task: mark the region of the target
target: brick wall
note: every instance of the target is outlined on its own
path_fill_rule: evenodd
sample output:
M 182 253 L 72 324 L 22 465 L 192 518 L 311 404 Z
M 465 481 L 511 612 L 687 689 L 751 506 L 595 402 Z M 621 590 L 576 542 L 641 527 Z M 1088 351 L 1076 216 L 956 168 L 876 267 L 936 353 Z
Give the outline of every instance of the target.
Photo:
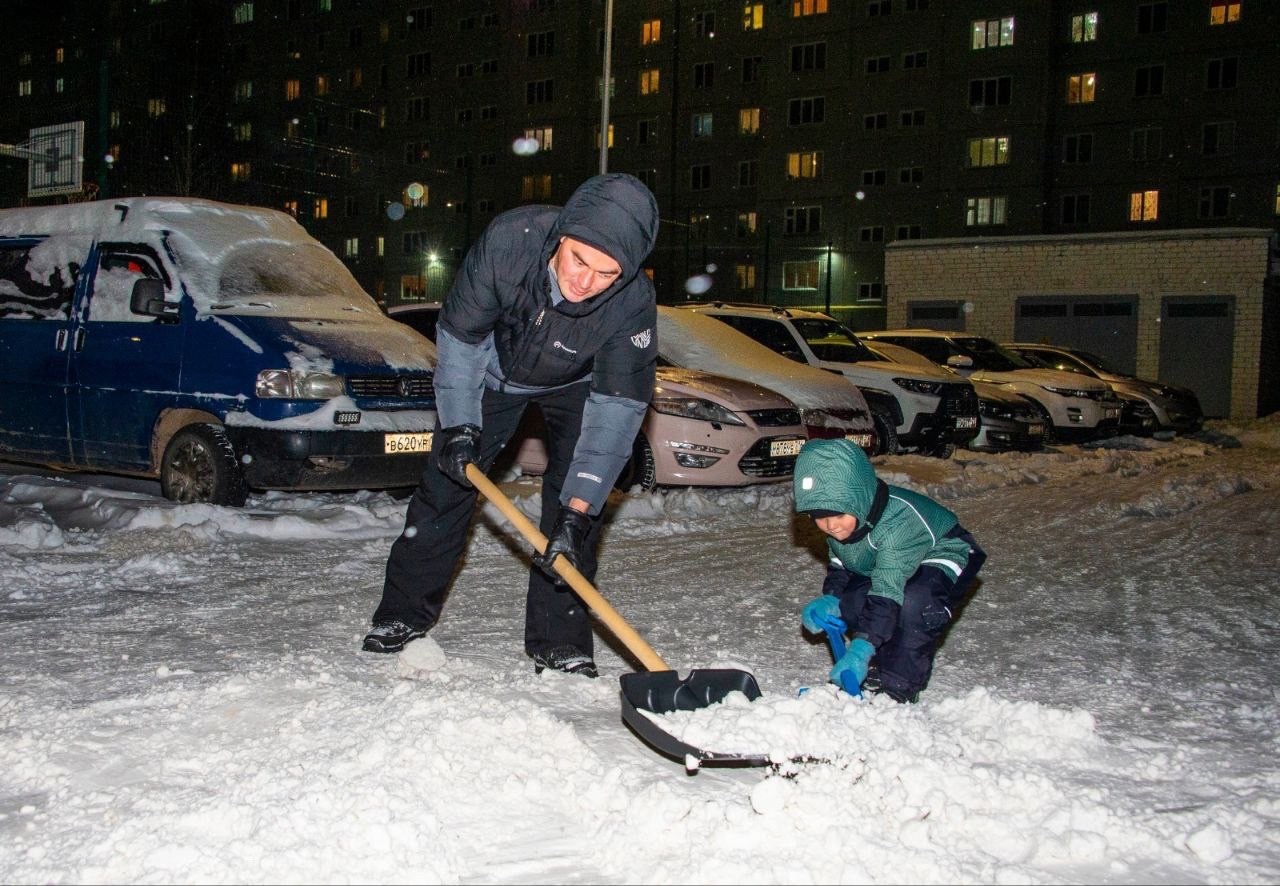
M 1235 320 L 1230 417 L 1249 418 L 1258 415 L 1260 362 L 1264 347 L 1280 347 L 1280 342 L 1264 342 L 1264 296 L 1272 231 L 1265 229 L 1200 229 L 1194 230 L 1063 236 L 898 241 L 886 248 L 886 324 L 891 329 L 907 324 L 907 303 L 932 300 L 964 302 L 966 330 L 1000 341 L 1014 337 L 1016 299 L 1033 295 L 1135 295 L 1138 300 L 1136 374 L 1153 379 L 1158 373 L 1162 298 L 1183 295 L 1233 295 Z

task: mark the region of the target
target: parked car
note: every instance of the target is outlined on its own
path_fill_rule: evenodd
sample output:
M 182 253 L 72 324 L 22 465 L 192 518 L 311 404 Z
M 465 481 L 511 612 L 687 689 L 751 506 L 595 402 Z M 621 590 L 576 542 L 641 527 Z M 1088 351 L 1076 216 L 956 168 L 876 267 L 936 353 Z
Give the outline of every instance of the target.
M 979 399 L 979 429 L 977 434 L 965 443 L 965 447 L 972 450 L 993 452 L 1010 451 L 1037 451 L 1043 448 L 1046 425 L 1039 407 L 1027 397 L 999 384 L 975 379 L 969 378 Z M 870 351 L 895 363 L 908 364 L 926 364 L 954 374 L 954 369 L 939 366 L 917 352 L 888 342 L 871 340 L 864 343 Z
M 1194 432 L 1203 425 L 1203 413 L 1197 395 L 1189 389 L 1120 372 L 1101 357 L 1084 350 L 1051 344 L 1017 342 L 1005 344 L 1007 348 L 1027 358 L 1053 369 L 1076 373 L 1104 381 L 1118 394 L 1128 394 L 1144 400 L 1153 415 L 1156 432 Z
M 800 409 L 807 435 L 811 438 L 845 437 L 855 442 L 870 454 L 875 450 L 874 422 L 868 404 L 858 387 L 839 375 L 787 359 L 720 321 L 695 312 L 659 304 L 657 329 L 659 357 L 666 364 L 687 368 L 694 368 L 755 382 L 784 395 Z
M 906 451 L 945 458 L 951 455 L 957 443 L 962 445 L 978 433 L 978 399 L 970 382 L 931 364 L 897 364 L 871 354 L 855 333 L 827 314 L 794 308 L 715 301 L 681 304 L 682 308 L 716 318 L 789 359 L 843 375 L 859 387 L 872 410 L 876 425 L 876 454 Z
M 895 329 L 861 333 L 866 341 L 885 341 L 915 350 L 937 363 L 955 368 L 964 377 L 1003 384 L 1033 400 L 1041 410 L 1047 426 L 1048 435 L 1062 441 L 1082 441 L 1113 435 L 1117 432 L 1122 406 L 1108 385 L 1096 379 L 1036 366 L 1019 355 L 1002 348 L 991 339 L 959 331 L 920 329 Z
M 739 486 L 790 479 L 796 457 L 807 436 L 798 408 L 788 398 L 757 384 L 697 370 L 659 366 L 652 400 L 634 444 L 633 456 L 615 485 L 625 490 L 636 484 L 647 490 L 660 486 Z M 501 459 L 526 474 L 539 475 L 545 471 L 547 460 L 544 430 L 538 410 L 527 410 L 521 426 Z M 394 305 L 387 313 L 394 319 L 434 336 L 440 308 L 438 303 Z
M 416 481 L 427 459 L 435 412 L 429 340 L 387 319 L 338 258 L 285 212 L 195 199 L 150 197 L 1 210 L 0 227 L 0 458 L 10 461 L 158 479 L 163 495 L 175 501 L 241 505 L 251 489 L 332 490 L 399 487 Z

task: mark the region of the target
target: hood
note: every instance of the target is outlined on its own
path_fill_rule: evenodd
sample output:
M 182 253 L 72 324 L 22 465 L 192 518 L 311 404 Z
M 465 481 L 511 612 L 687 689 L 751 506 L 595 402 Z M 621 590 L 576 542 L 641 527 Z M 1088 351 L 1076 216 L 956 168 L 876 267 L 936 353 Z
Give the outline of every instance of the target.
M 704 371 L 674 367 L 658 367 L 656 373 L 655 396 L 686 396 L 715 398 L 736 411 L 746 411 L 762 409 L 795 408 L 793 404 L 779 393 L 751 382 Z
M 620 289 L 635 277 L 655 245 L 659 223 L 658 207 L 655 196 L 638 178 L 624 173 L 611 173 L 592 177 L 579 186 L 564 205 L 549 232 L 543 247 L 543 264 L 549 262 L 558 245 L 559 237 L 570 236 L 601 250 L 618 262 L 621 272 L 617 281 L 600 295 L 577 304 L 568 303 L 558 307 L 568 313 L 590 313 L 601 301 Z
M 287 361 L 290 368 L 313 371 L 334 372 L 342 375 L 380 373 L 387 370 L 407 372 L 432 372 L 436 361 L 435 346 L 424 336 L 404 325 L 379 315 L 368 318 L 354 318 L 338 321 L 324 319 L 306 320 L 228 315 L 206 317 L 202 322 L 215 323 L 233 336 L 240 344 L 263 357 L 270 363 L 279 357 Z
M 847 439 L 813 439 L 804 444 L 795 464 L 793 477 L 794 507 L 797 512 L 821 510 L 852 514 L 858 518 L 860 524 L 866 521 L 872 509 L 876 493 L 877 479 L 874 469 L 862 448 Z
M 969 376 L 971 380 L 989 381 L 998 384 L 1020 381 L 1029 382 L 1043 387 L 1070 388 L 1100 393 L 1110 390 L 1110 386 L 1104 382 L 1074 373 L 1055 370 L 1034 368 L 1036 369 L 1019 369 L 1002 372 L 986 370 L 976 370 Z

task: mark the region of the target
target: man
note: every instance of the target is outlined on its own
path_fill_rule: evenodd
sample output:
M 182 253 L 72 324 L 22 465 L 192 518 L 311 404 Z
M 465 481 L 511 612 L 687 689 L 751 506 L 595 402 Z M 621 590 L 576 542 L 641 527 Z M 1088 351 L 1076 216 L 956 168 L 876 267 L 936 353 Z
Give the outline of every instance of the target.
M 595 176 L 581 185 L 562 208 L 527 205 L 498 215 L 470 250 L 444 302 L 437 330 L 438 364 L 434 382 L 438 416 L 431 460 L 408 506 L 404 531 L 391 547 L 382 597 L 363 645 L 364 652 L 393 653 L 426 633 L 439 619 L 451 574 L 464 549 L 477 493 L 465 474 L 468 463 L 487 471 L 514 432 L 527 405 L 538 404 L 547 427 L 549 464 L 542 480 L 541 530 L 550 539 L 544 555 L 535 557 L 528 584 L 524 646 L 539 673 L 546 667 L 596 677 L 591 626 L 585 607 L 551 569 L 560 553 L 590 580 L 596 572 L 595 548 L 609 491 L 628 459 L 652 394 L 656 361 L 656 301 L 653 286 L 640 267 L 657 240 L 658 214 L 655 196 L 637 179 L 624 173 Z
M 794 509 L 813 518 L 818 529 L 826 534 L 830 561 L 821 596 L 804 606 L 802 627 L 816 634 L 828 629 L 854 633 L 845 653 L 830 671 L 831 681 L 856 694 L 864 684 L 900 702 L 915 702 L 930 679 L 937 641 L 987 556 L 952 512 L 924 495 L 880 481 L 864 451 L 846 439 L 808 441 L 798 455 L 793 476 Z M 879 672 L 868 676 L 874 657 Z

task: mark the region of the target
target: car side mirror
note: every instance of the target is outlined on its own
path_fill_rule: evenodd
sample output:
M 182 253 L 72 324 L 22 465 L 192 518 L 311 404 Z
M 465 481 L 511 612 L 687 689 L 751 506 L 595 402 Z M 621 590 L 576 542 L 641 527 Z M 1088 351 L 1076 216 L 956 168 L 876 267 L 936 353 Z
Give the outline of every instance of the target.
M 973 362 L 972 358 L 966 355 L 951 355 L 946 362 L 946 366 L 956 369 L 973 369 Z
M 166 303 L 164 299 L 165 291 L 163 280 L 151 278 L 143 278 L 136 280 L 131 291 L 130 308 L 132 313 L 159 318 L 168 322 L 177 322 L 177 317 L 173 306 Z

